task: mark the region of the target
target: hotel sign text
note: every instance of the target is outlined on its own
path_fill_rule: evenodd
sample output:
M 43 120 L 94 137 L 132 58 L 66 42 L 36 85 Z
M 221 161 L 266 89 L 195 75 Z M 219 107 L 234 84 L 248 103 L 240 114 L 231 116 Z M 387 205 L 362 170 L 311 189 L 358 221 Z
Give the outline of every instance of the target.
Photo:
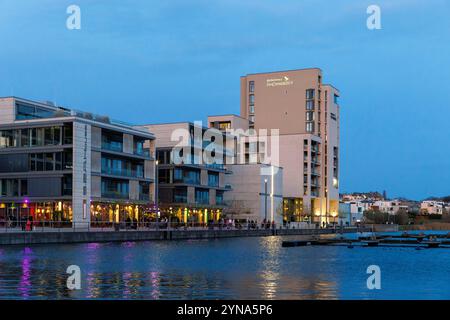
M 292 85 L 293 83 L 293 81 L 288 78 L 290 77 L 284 76 L 280 78 L 268 79 L 267 78 L 266 83 L 267 87 L 284 86 Z

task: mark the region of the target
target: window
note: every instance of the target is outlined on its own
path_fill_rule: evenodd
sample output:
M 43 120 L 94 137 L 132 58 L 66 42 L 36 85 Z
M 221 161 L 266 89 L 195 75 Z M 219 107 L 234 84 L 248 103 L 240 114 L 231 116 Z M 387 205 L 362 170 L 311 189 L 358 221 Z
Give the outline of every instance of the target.
M 137 137 L 133 137 L 134 143 L 134 154 L 140 155 L 144 155 L 145 154 L 144 147 L 145 139 L 142 139 Z
M 25 196 L 28 195 L 28 184 L 26 179 L 22 179 L 21 181 L 20 179 L 20 194 L 21 196 Z
M 70 175 L 65 175 L 62 180 L 62 195 L 68 196 L 66 195 L 72 195 L 72 176 Z
M 255 118 L 254 115 L 251 115 L 249 118 L 250 122 L 252 122 L 253 123 Z
M 175 188 L 173 194 L 173 202 L 178 203 L 187 203 L 187 188 L 185 187 L 183 188 Z
M 313 89 L 307 89 L 306 92 L 306 99 L 314 99 L 315 90 Z
M 123 150 L 123 135 L 122 133 L 112 132 L 104 130 L 102 130 L 102 148 L 108 150 L 120 152 L 124 151 Z
M 19 142 L 19 132 L 21 131 L 15 130 L 3 130 L 1 131 L 0 132 L 0 148 L 2 148 L 17 147 Z
M 222 130 L 231 129 L 231 122 L 227 121 L 229 122 L 220 122 L 219 125 L 219 130 Z
M 112 175 L 131 177 L 143 178 L 144 172 L 143 161 L 133 161 L 129 160 L 103 156 L 101 160 L 101 169 L 102 173 Z
M 310 100 L 306 101 L 306 109 L 309 110 L 314 110 L 314 100 Z
M 69 124 L 64 125 L 63 130 L 63 140 L 64 144 L 72 144 L 73 140 L 73 127 L 71 123 Z
M 17 179 L 4 179 L 0 180 L 0 196 L 9 197 L 15 197 L 19 196 L 19 180 Z
M 216 194 L 216 205 L 223 205 L 224 203 L 224 192 L 222 191 L 217 191 Z
M 218 187 L 219 185 L 219 174 L 215 173 L 208 173 L 208 186 L 214 187 Z
M 179 182 L 177 183 L 196 184 L 200 184 L 200 172 L 199 170 L 187 169 L 175 168 L 174 173 L 174 183 Z
M 315 120 L 314 113 L 313 111 L 307 111 L 306 114 L 306 121 L 313 121 Z
M 254 105 L 250 105 L 250 113 L 253 114 L 255 109 L 254 110 Z
M 249 102 L 250 104 L 254 104 L 255 103 L 255 99 L 254 94 L 250 94 L 249 97 Z
M 29 105 L 21 104 L 17 103 L 19 104 L 16 104 L 16 119 L 19 120 L 37 119 L 44 118 L 49 118 L 53 116 L 54 115 L 54 111 L 40 107 Z
M 314 123 L 312 122 L 307 122 L 306 125 L 306 131 L 310 133 L 314 132 Z
M 139 182 L 139 200 L 144 201 L 149 201 L 150 199 L 150 183 L 148 182 Z
M 159 169 L 158 172 L 158 183 L 171 183 L 170 176 L 171 170 L 169 169 Z
M 128 181 L 117 180 L 102 178 L 101 185 L 101 189 L 102 197 L 108 198 L 112 198 L 127 199 L 129 196 L 129 185 Z
M 22 129 L 21 132 L 21 146 L 29 146 L 30 144 L 29 129 Z
M 45 171 L 53 171 L 54 169 L 53 156 L 55 155 L 52 153 L 46 153 L 45 156 Z
M 249 84 L 249 92 L 253 93 L 254 91 L 254 81 L 250 81 Z
M 334 103 L 337 104 L 338 104 L 338 95 L 334 94 Z
M 198 204 L 209 204 L 209 190 L 207 189 L 203 189 L 197 188 L 195 191 L 195 202 Z

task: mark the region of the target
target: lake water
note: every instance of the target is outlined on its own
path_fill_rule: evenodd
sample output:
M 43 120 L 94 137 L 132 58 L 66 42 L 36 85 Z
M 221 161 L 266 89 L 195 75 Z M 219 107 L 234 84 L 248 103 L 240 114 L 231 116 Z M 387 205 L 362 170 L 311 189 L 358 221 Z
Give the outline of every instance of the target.
M 0 299 L 212 299 L 450 299 L 450 249 L 428 249 L 418 250 L 414 248 L 394 247 L 365 248 L 357 247 L 350 249 L 345 246 L 318 246 L 282 248 L 281 241 L 289 237 L 261 237 L 190 241 L 155 242 L 99 243 L 63 245 L 0 246 Z M 79 265 L 82 275 L 82 290 L 69 291 L 66 285 L 67 275 L 66 270 L 69 265 Z M 369 276 L 366 272 L 368 265 L 378 265 L 381 269 L 381 290 L 368 290 L 366 283 Z

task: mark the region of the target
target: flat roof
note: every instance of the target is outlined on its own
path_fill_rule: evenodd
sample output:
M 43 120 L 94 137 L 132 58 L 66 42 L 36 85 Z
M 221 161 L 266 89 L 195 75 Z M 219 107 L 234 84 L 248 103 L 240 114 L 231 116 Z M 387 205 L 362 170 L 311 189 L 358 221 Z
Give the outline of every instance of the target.
M 65 111 L 64 115 L 52 117 L 35 119 L 21 120 L 15 120 L 15 122 L 10 124 L 4 124 L 1 126 L 14 125 L 23 125 L 27 123 L 36 123 L 48 121 L 58 121 L 65 120 L 72 121 L 78 119 L 92 124 L 96 124 L 101 127 L 112 129 L 116 128 L 120 131 L 119 129 L 125 130 L 136 135 L 141 135 L 154 138 L 154 135 L 150 132 L 138 129 L 134 125 L 117 120 L 112 119 L 108 116 L 95 114 L 87 111 L 83 111 L 55 105 L 48 102 L 42 102 L 23 98 L 15 96 L 8 96 L 4 97 L 0 97 L 0 99 L 11 99 L 16 101 L 30 104 L 56 111 Z M 92 118 L 88 118 L 87 115 L 92 116 Z
M 239 118 L 246 120 L 249 120 L 245 118 L 235 114 L 222 114 L 220 115 L 209 115 L 208 118 L 211 117 L 222 117 L 231 116 Z
M 240 78 L 252 75 L 270 74 L 276 73 L 291 72 L 297 71 L 314 70 L 318 70 L 322 72 L 322 69 L 317 67 L 312 67 L 308 68 L 290 69 L 286 70 L 274 71 L 266 72 L 250 73 L 244 76 L 240 76 L 242 77 Z

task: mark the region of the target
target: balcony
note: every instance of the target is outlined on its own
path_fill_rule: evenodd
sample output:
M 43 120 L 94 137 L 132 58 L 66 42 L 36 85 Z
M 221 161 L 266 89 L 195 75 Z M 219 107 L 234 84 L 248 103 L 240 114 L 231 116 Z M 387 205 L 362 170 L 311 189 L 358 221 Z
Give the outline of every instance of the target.
M 119 152 L 123 152 L 123 144 L 119 142 L 102 142 L 102 149 L 112 151 Z
M 319 188 L 320 187 L 320 183 L 317 181 L 311 181 L 311 187 L 315 188 Z
M 104 198 L 119 199 L 127 199 L 129 198 L 129 194 L 127 193 L 123 193 L 111 191 L 102 191 L 101 195 L 103 199 Z
M 118 176 L 124 177 L 139 178 L 144 178 L 144 171 L 142 170 L 129 170 L 125 169 L 109 168 L 102 168 L 101 173 L 104 174 Z
M 318 146 L 312 146 L 311 148 L 311 152 L 314 153 L 320 153 L 320 150 Z

